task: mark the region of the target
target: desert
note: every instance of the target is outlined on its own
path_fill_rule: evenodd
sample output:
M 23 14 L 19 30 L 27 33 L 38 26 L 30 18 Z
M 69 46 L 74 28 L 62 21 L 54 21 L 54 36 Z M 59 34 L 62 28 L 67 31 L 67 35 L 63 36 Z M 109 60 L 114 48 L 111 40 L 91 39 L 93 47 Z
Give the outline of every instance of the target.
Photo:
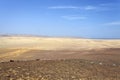
M 76 38 L 72 38 L 52 37 L 43 37 L 23 36 L 1 36 L 0 39 L 0 79 L 3 80 L 119 80 L 120 78 L 120 40 L 118 39 L 96 39 Z

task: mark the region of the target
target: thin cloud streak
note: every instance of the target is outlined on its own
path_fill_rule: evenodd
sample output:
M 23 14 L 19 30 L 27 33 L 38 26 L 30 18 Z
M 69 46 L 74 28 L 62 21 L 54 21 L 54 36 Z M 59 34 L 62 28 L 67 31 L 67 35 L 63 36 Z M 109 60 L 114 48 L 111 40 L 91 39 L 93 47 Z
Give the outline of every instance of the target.
M 99 4 L 96 6 L 91 5 L 81 6 L 70 6 L 72 5 L 64 6 L 52 6 L 47 8 L 50 9 L 76 9 L 89 11 L 90 10 L 103 11 L 107 10 L 111 10 L 110 6 L 113 7 L 111 6 L 115 7 L 115 4 L 109 3 L 102 3 L 104 4 Z
M 82 9 L 80 7 L 74 6 L 54 6 L 50 7 L 47 8 L 51 9 Z
M 93 10 L 97 9 L 97 7 L 91 6 L 87 6 L 82 9 L 89 10 Z
M 51 6 L 53 7 L 48 7 L 48 9 L 75 9 L 88 10 L 94 10 L 98 8 L 94 6 L 81 6 L 83 7 L 77 6 Z
M 87 19 L 87 17 L 81 16 L 60 16 L 63 18 L 69 20 L 82 20 Z
M 103 24 L 103 25 L 108 26 L 120 26 L 120 21 L 113 21 L 115 22 L 111 22 Z

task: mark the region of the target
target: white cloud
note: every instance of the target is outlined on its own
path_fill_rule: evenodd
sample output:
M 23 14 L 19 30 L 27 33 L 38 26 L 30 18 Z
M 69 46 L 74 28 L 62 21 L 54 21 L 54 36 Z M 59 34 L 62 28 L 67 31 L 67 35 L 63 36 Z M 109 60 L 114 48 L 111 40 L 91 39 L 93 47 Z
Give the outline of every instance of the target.
M 106 23 L 103 25 L 108 26 L 120 26 L 120 21 L 116 21 L 112 22 Z
M 48 7 L 48 9 L 75 9 L 88 10 L 94 10 L 98 8 L 94 6 L 51 6 L 53 7 Z
M 73 16 L 62 16 L 62 18 L 69 20 L 83 20 L 87 18 L 88 17 L 80 16 L 75 16 L 71 15 Z
M 72 5 L 66 6 L 52 6 L 47 8 L 50 9 L 55 9 L 57 10 L 62 9 L 60 10 L 65 9 L 75 9 L 79 10 L 92 11 L 106 11 L 111 10 L 115 8 L 115 4 L 110 3 L 107 3 L 103 4 L 99 4 L 95 6 L 93 5 L 79 6 L 70 6 Z
M 82 9 L 89 10 L 93 10 L 97 9 L 97 7 L 91 6 L 87 6 Z
M 50 7 L 47 8 L 51 9 L 80 9 L 80 7 L 74 6 L 54 6 Z

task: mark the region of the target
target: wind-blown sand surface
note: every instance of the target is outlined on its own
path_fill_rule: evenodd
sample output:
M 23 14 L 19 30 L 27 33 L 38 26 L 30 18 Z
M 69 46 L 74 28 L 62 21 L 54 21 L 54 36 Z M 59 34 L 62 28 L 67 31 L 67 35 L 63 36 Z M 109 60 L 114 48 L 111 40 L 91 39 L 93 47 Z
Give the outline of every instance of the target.
M 90 49 L 103 48 L 120 48 L 120 40 L 102 40 L 90 39 L 74 38 L 58 38 L 42 37 L 0 37 L 0 48 L 23 48 L 32 49 L 47 50 L 57 50 L 70 49 L 75 50 L 88 49 L 86 50 Z
M 3 37 L 5 36 L 1 37 L 0 38 L 0 61 L 7 61 L 11 59 L 20 60 L 29 60 L 38 58 L 39 59 L 73 59 L 91 59 L 104 60 L 108 59 L 109 60 L 114 59 L 115 61 L 119 60 L 120 53 L 119 55 L 120 49 L 120 41 L 119 39 L 115 40 L 101 40 L 93 39 L 75 38 L 60 38 L 42 37 L 34 37 L 16 36 L 11 36 Z

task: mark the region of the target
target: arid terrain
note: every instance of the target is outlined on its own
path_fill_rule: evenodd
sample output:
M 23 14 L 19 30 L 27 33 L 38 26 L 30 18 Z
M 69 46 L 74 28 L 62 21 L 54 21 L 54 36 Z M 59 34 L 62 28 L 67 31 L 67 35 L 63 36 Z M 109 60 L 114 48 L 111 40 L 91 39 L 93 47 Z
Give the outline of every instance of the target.
M 101 39 L 94 39 L 74 38 L 65 38 L 47 37 L 21 36 L 0 36 L 0 80 L 120 80 L 120 39 L 105 39 L 107 40 Z

